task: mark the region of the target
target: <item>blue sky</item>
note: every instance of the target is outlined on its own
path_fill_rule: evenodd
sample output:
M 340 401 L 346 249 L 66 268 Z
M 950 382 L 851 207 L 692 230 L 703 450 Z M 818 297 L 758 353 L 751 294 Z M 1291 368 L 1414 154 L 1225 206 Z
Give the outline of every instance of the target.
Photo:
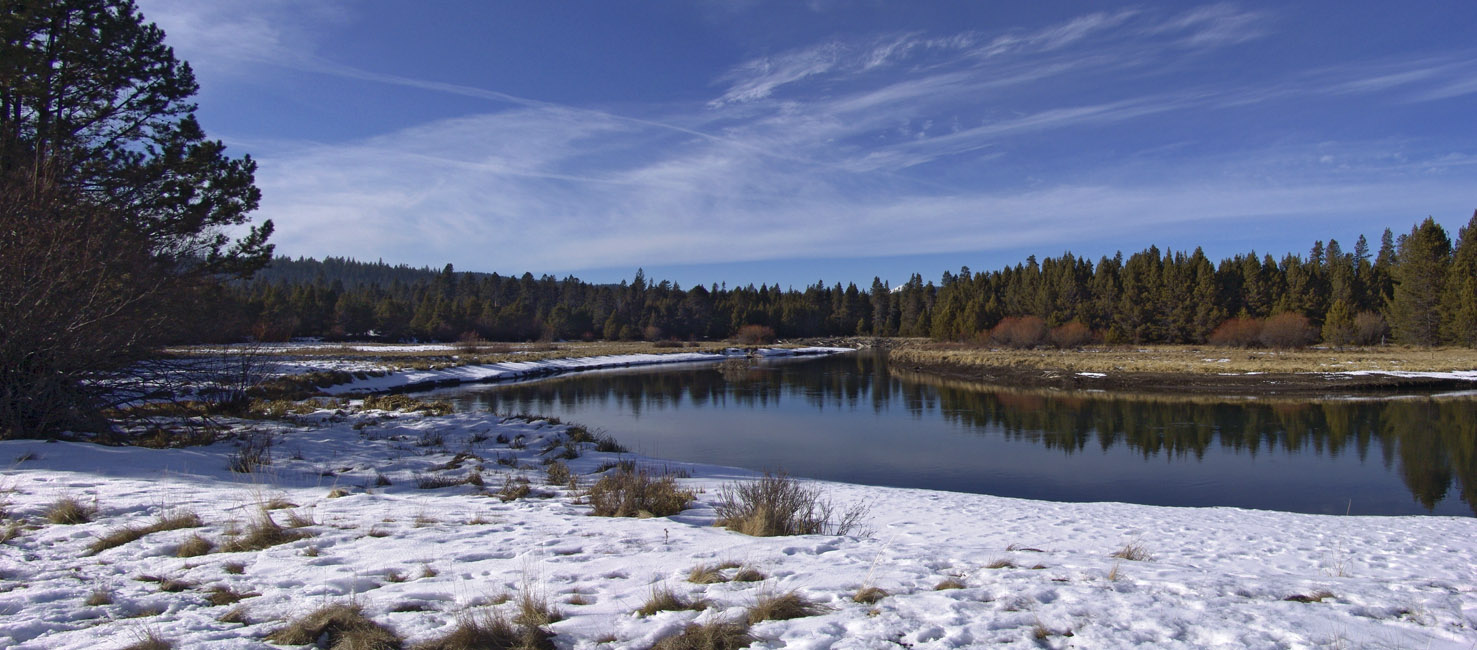
M 201 120 L 210 135 L 257 159 L 263 202 L 257 217 L 275 220 L 277 251 L 291 256 L 337 256 L 467 270 L 564 275 L 600 282 L 632 277 L 636 269 L 684 284 L 904 281 L 914 271 L 931 280 L 966 265 L 978 271 L 1068 251 L 1093 259 L 1120 250 L 1203 247 L 1213 260 L 1241 252 L 1306 252 L 1314 240 L 1336 238 L 1349 250 L 1361 233 L 1375 246 L 1385 226 L 1404 231 L 1429 214 L 1455 234 L 1477 207 L 1477 2 L 1122 3 L 1100 2 L 438 2 L 242 0 L 140 0 L 140 8 L 197 71 Z

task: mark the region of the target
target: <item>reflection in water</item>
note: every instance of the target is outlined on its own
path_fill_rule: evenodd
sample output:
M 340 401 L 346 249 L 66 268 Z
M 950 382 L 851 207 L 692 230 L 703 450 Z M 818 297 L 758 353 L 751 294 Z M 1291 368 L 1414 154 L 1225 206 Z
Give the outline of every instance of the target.
M 1477 398 L 1276 401 L 1130 396 L 1090 392 L 1022 391 L 948 381 L 893 369 L 874 355 L 858 354 L 815 360 L 762 364 L 745 372 L 706 366 L 569 376 L 525 384 L 457 389 L 453 401 L 468 409 L 551 414 L 605 429 L 636 450 L 682 460 L 760 468 L 783 467 L 798 475 L 855 482 L 1063 500 L 1107 500 L 1174 505 L 1225 505 L 1314 512 L 1477 514 Z

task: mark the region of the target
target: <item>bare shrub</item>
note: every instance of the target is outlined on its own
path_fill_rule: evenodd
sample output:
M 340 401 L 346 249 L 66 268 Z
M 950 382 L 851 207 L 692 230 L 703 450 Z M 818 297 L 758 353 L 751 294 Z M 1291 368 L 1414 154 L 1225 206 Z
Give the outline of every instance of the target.
M 1212 331 L 1208 338 L 1208 343 L 1218 346 L 1244 348 L 1256 345 L 1260 340 L 1262 325 L 1260 320 L 1249 318 L 1232 318 L 1223 322 Z
M 231 472 L 246 474 L 255 473 L 259 468 L 270 465 L 272 461 L 271 456 L 272 439 L 269 434 L 257 432 L 248 432 L 242 436 L 238 443 L 238 447 L 228 458 L 228 466 Z
M 1369 346 L 1383 344 L 1389 333 L 1389 328 L 1384 318 L 1380 314 L 1366 311 L 1358 313 L 1354 318 L 1354 340 L 1356 344 Z
M 693 493 L 678 486 L 674 477 L 667 473 L 655 478 L 646 469 L 634 470 L 622 467 L 615 473 L 604 475 L 590 488 L 587 494 L 595 516 L 626 517 L 648 516 L 665 517 L 681 512 L 695 498 Z
M 689 624 L 678 634 L 660 639 L 651 650 L 732 650 L 747 647 L 757 640 L 750 635 L 748 625 L 736 622 L 713 621 L 705 624 Z
M 529 482 L 526 478 L 509 475 L 496 496 L 503 502 L 510 502 L 528 496 L 532 491 Z
M 996 344 L 1004 347 L 1015 348 L 1032 348 L 1040 345 L 1046 340 L 1047 330 L 1046 323 L 1040 318 L 1035 316 L 1005 317 L 990 331 L 990 339 Z
M 715 509 L 717 516 L 716 525 L 753 536 L 775 536 L 812 534 L 845 535 L 858 532 L 870 508 L 865 504 L 856 504 L 841 510 L 814 485 L 804 484 L 781 472 L 777 474 L 768 473 L 756 480 L 727 483 L 720 488 Z
M 754 324 L 741 326 L 731 339 L 733 342 L 744 345 L 760 345 L 773 343 L 776 336 L 775 332 L 771 327 Z
M 322 647 L 373 650 L 402 648 L 402 640 L 394 631 L 368 618 L 357 604 L 338 603 L 326 605 L 290 622 L 284 627 L 270 633 L 264 638 L 269 642 L 288 645 L 303 645 L 321 642 Z
M 1265 346 L 1271 348 L 1298 348 L 1307 346 L 1317 340 L 1319 334 L 1306 317 L 1300 314 L 1289 312 L 1283 312 L 1269 318 L 1264 322 L 1258 340 Z
M 1073 321 L 1052 329 L 1048 336 L 1052 345 L 1058 348 L 1076 348 L 1091 342 L 1093 337 L 1091 330 L 1081 322 Z
M 795 590 L 781 594 L 761 594 L 754 605 L 748 608 L 746 615 L 747 621 L 751 625 L 768 620 L 787 620 L 818 615 L 825 612 L 827 608 L 800 595 Z
M 568 483 L 572 475 L 568 465 L 560 461 L 556 460 L 546 466 L 545 470 L 547 483 L 551 485 L 564 485 Z

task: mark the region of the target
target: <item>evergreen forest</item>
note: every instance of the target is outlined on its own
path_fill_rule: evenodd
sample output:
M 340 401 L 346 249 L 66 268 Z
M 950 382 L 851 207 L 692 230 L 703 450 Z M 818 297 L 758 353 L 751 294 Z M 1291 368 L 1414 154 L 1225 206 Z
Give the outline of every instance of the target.
M 1306 256 L 1289 254 L 1279 259 L 1253 252 L 1213 262 L 1200 249 L 1190 252 L 1148 249 L 1092 261 L 1068 253 L 994 270 L 945 272 L 936 283 L 917 274 L 898 287 L 876 279 L 867 287 L 819 282 L 801 289 L 765 285 L 688 287 L 647 279 L 642 271 L 621 284 L 593 284 L 566 277 L 456 272 L 450 263 L 439 271 L 335 258 L 321 260 L 278 257 L 250 282 L 222 286 L 214 299 L 222 319 L 186 336 L 197 341 L 284 340 L 296 337 L 440 341 L 471 340 L 710 340 L 731 337 L 742 328 L 766 328 L 781 338 L 852 336 L 907 336 L 1028 347 L 1047 345 L 1069 347 L 1089 343 L 1175 343 L 1286 347 L 1322 342 L 1332 344 L 1477 345 L 1477 215 L 1454 238 L 1430 217 L 1398 236 L 1386 228 L 1376 249 L 1361 235 L 1350 249 L 1335 240 L 1315 242 Z

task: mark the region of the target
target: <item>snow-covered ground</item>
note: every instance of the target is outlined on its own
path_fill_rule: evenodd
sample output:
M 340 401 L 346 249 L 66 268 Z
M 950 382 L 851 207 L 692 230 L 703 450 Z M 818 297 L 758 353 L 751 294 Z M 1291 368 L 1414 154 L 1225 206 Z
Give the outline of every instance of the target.
M 272 439 L 271 464 L 250 475 L 226 469 L 238 443 L 166 450 L 27 441 L 0 441 L 6 516 L 27 525 L 0 548 L 0 646 L 19 648 L 119 648 L 153 633 L 183 648 L 258 648 L 268 632 L 321 605 L 352 601 L 414 645 L 447 632 L 466 611 L 513 609 L 500 595 L 539 591 L 565 615 L 548 628 L 561 648 L 645 648 L 693 621 L 738 620 L 759 597 L 793 591 L 827 608 L 817 615 L 753 625 L 754 647 L 1283 648 L 1473 648 L 1477 642 L 1477 519 L 1444 517 L 1340 517 L 1217 508 L 1187 509 L 1108 503 L 1053 503 L 954 493 L 825 483 L 819 485 L 837 504 L 870 503 L 870 535 L 755 538 L 713 527 L 715 494 L 723 483 L 752 476 L 747 471 L 596 452 L 586 444 L 569 465 L 588 487 L 600 465 L 621 458 L 654 468 L 686 469 L 697 501 L 672 518 L 593 518 L 576 490 L 544 484 L 541 461 L 561 452 L 566 426 L 469 413 L 437 417 L 396 413 L 321 410 L 292 422 L 242 421 L 231 426 Z M 196 535 L 220 544 L 256 517 L 261 505 L 280 499 L 294 505 L 272 513 L 280 524 L 296 519 L 305 538 L 261 550 L 176 557 L 178 546 Z M 203 519 L 202 527 L 157 532 L 90 555 L 88 547 L 107 533 L 189 511 Z M 710 603 L 706 610 L 634 614 L 660 586 Z M 691 568 L 736 563 L 765 575 L 759 582 L 690 583 Z M 47 524 L 42 513 L 66 496 L 98 509 L 90 524 Z M 530 478 L 536 494 L 506 502 L 492 495 L 516 474 Z M 418 489 L 430 477 L 464 478 L 479 465 L 484 484 Z M 851 600 L 862 586 L 877 586 L 889 594 L 872 605 Z M 212 606 L 207 599 L 221 588 L 246 597 L 234 605 Z M 236 605 L 244 608 L 246 623 L 217 620 Z M 1137 561 L 1112 556 L 1128 546 L 1148 554 Z M 935 589 L 951 579 L 959 588 Z

